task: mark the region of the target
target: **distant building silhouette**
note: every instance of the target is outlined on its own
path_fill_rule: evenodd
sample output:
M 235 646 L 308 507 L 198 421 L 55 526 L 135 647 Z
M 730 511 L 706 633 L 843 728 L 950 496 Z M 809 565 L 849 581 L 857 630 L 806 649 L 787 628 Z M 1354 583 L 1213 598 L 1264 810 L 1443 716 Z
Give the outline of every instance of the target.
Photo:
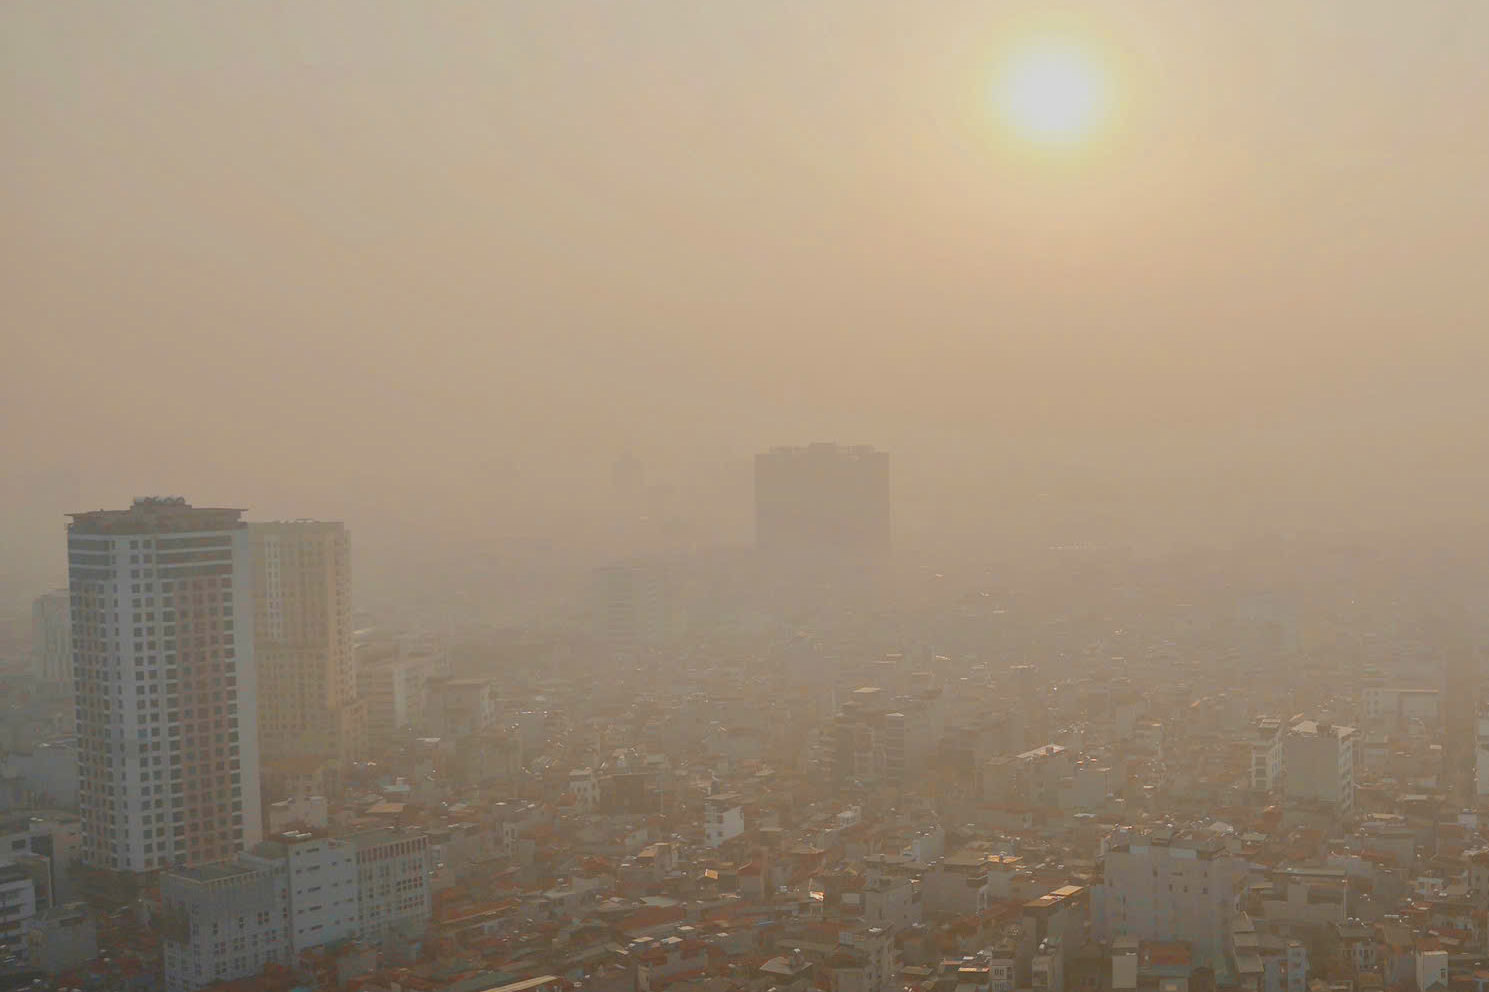
M 360 761 L 365 749 L 365 708 L 358 698 L 351 616 L 350 538 L 343 524 L 333 522 L 297 521 L 250 524 L 254 557 L 254 644 L 259 676 L 261 754 L 264 759 L 309 755 Z
M 831 443 L 816 443 L 803 447 L 778 447 L 755 457 L 756 548 L 763 553 L 828 564 L 862 563 L 887 556 L 891 546 L 889 454 L 866 446 L 842 446 Z
M 38 681 L 71 687 L 73 680 L 73 667 L 70 610 L 70 593 L 64 589 L 45 594 L 34 601 L 32 616 L 32 675 Z
M 645 471 L 643 463 L 628 451 L 614 462 L 611 469 L 612 488 L 617 494 L 629 498 L 635 498 L 643 491 L 645 484 Z
M 674 634 L 678 619 L 674 608 L 673 577 L 667 564 L 661 561 L 637 559 L 608 565 L 597 570 L 593 576 L 592 605 L 595 636 L 615 657 L 633 659 L 669 641 Z
M 197 865 L 224 860 L 258 842 L 261 836 L 256 675 L 253 653 L 253 603 L 250 537 L 240 509 L 193 507 L 181 498 L 145 498 L 125 510 L 73 513 L 67 537 L 77 710 L 83 859 L 92 866 L 120 872 L 144 872 L 178 864 Z

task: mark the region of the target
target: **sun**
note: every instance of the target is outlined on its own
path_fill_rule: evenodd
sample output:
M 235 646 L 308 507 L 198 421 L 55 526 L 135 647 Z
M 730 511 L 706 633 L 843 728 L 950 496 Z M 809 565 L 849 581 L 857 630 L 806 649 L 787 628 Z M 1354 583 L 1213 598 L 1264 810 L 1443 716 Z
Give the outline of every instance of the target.
M 1007 126 L 1026 140 L 1045 145 L 1071 145 L 1086 139 L 1101 125 L 1109 110 L 1110 86 L 1099 63 L 1077 45 L 1063 42 L 1047 41 L 1022 47 L 1009 58 L 999 79 L 997 90 L 998 109 Z

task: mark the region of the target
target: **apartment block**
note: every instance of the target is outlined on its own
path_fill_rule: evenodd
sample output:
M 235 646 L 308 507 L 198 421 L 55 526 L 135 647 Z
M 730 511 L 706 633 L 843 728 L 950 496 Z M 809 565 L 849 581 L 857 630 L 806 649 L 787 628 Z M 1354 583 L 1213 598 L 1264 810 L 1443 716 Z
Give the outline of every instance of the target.
M 342 523 L 296 521 L 250 524 L 249 529 L 253 552 L 254 634 L 259 677 L 261 755 L 268 761 L 287 756 L 320 755 L 350 761 L 362 758 L 366 749 L 365 709 L 359 698 L 351 626 L 351 581 L 350 538 Z
M 193 507 L 181 498 L 143 498 L 126 510 L 73 513 L 67 536 L 79 754 L 79 791 L 84 857 L 95 868 L 132 872 L 221 861 L 257 842 L 261 836 L 251 548 L 241 509 Z

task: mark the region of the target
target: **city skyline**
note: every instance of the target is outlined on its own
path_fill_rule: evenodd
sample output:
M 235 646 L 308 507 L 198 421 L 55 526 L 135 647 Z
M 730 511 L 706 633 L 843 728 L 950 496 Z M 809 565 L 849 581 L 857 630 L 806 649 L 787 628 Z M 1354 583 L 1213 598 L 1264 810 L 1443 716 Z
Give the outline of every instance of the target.
M 1489 992 L 1489 334 L 1482 272 L 1489 267 L 1489 2 L 1374 0 L 684 0 L 360 3 L 0 2 L 0 534 L 0 992 Z
M 1130 18 L 1092 4 L 952 3 L 931 12 L 879 0 L 832 0 L 807 11 L 770 3 L 600 13 L 562 1 L 534 10 L 376 7 L 343 24 L 309 10 L 216 9 L 160 0 L 152 17 L 55 4 L 9 4 L 0 15 L 13 139 L 27 150 L 4 161 L 6 358 L 0 377 L 0 497 L 16 605 L 62 576 L 51 534 L 60 508 L 113 504 L 156 488 L 248 503 L 267 516 L 342 519 L 358 533 L 368 579 L 395 571 L 410 549 L 456 545 L 472 533 L 600 547 L 604 509 L 596 479 L 629 447 L 676 493 L 704 544 L 750 540 L 748 458 L 772 444 L 866 440 L 897 453 L 904 517 L 915 540 L 993 548 L 1036 530 L 1051 539 L 1194 545 L 1247 537 L 1265 528 L 1413 532 L 1447 542 L 1489 495 L 1478 380 L 1487 363 L 1477 306 L 1485 202 L 1476 193 L 1489 142 L 1469 126 L 1485 86 L 1474 39 L 1489 27 L 1482 5 L 1458 0 L 1406 12 L 1386 0 L 1356 3 L 1344 19 L 1330 1 L 1152 5 Z M 1047 34 L 1068 38 L 1105 69 L 1122 96 L 1121 131 L 1063 164 L 1005 137 L 994 96 L 1006 52 Z M 165 446 L 131 444 L 186 407 L 194 423 Z M 135 388 L 153 368 L 182 363 L 194 370 L 167 390 Z M 438 517 L 418 512 L 431 485 L 448 500 Z

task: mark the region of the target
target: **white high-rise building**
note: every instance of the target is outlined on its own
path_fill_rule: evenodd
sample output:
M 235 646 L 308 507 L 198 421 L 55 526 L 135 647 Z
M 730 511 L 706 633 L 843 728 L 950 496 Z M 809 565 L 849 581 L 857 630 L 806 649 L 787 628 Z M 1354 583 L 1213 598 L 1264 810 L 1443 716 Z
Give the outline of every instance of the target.
M 195 508 L 179 498 L 145 498 L 125 510 L 74 513 L 67 532 L 79 755 L 79 794 L 84 860 L 97 868 L 134 872 L 220 861 L 259 842 L 261 825 L 249 533 L 238 509 Z
M 343 524 L 332 522 L 298 521 L 250 524 L 254 553 L 254 643 L 259 682 L 259 727 L 261 755 L 267 762 L 277 757 L 311 755 L 359 760 L 365 749 L 365 713 L 358 696 L 351 615 L 350 538 Z
M 45 594 L 34 601 L 32 613 L 32 674 L 38 681 L 65 685 L 71 687 L 73 680 L 73 667 L 69 591 L 64 589 Z

